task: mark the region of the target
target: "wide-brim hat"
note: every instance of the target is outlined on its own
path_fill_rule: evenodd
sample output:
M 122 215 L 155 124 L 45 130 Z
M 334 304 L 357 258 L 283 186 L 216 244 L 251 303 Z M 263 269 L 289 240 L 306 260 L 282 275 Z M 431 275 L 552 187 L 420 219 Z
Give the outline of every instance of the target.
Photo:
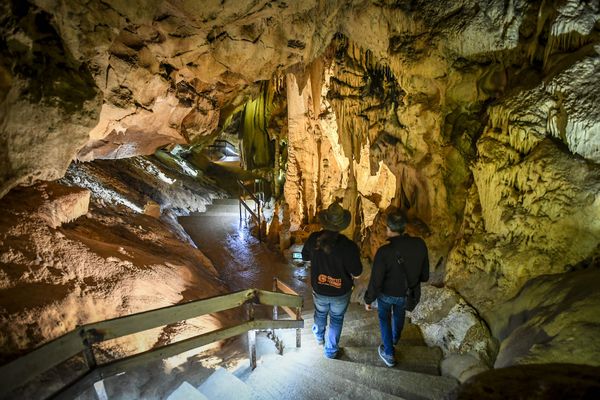
M 328 210 L 323 210 L 318 213 L 318 217 L 320 222 L 324 229 L 329 230 L 336 231 L 340 231 L 346 228 L 349 224 L 351 220 L 351 213 L 343 208 L 337 203 L 333 203 L 326 209 Z

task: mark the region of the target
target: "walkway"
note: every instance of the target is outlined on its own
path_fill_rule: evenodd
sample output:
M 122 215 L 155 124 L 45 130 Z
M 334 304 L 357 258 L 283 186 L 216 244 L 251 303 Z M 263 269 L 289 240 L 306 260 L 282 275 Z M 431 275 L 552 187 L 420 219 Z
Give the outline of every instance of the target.
M 249 229 L 239 221 L 239 215 L 223 216 L 204 216 L 200 213 L 196 213 L 187 217 L 180 217 L 179 221 L 201 251 L 210 259 L 222 278 L 232 291 L 254 288 L 272 290 L 272 279 L 276 276 L 305 298 L 305 309 L 312 309 L 312 299 L 309 278 L 298 274 L 298 269 L 290 264 L 279 252 L 273 250 L 250 234 Z M 232 157 L 227 157 L 219 161 L 212 163 L 206 172 L 236 199 L 238 195 L 237 178 L 251 179 L 255 177 L 239 167 L 239 159 Z
M 300 294 L 310 293 L 308 278 L 304 278 L 293 276 L 296 268 L 292 266 L 278 253 L 268 248 L 266 244 L 259 242 L 257 238 L 251 235 L 245 226 L 240 226 L 239 217 L 213 217 L 198 214 L 179 218 L 180 222 L 199 248 L 213 263 L 215 267 L 231 290 L 241 290 L 249 288 L 255 288 L 271 290 L 273 277 L 278 277 Z

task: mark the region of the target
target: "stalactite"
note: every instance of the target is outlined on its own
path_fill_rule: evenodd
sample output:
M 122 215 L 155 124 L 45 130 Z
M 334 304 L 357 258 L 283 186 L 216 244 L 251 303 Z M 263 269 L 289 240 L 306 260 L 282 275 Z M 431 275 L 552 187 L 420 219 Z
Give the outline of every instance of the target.
M 274 85 L 270 82 L 262 82 L 259 96 L 255 99 L 248 101 L 244 107 L 242 113 L 242 121 L 240 125 L 240 135 L 242 138 L 242 158 L 247 169 L 272 166 L 273 162 L 273 156 L 271 146 L 271 139 L 267 128 L 269 123 L 273 107 L 273 97 L 275 92 Z
M 318 58 L 312 62 L 309 68 L 310 72 L 311 93 L 312 97 L 313 113 L 314 118 L 317 119 L 320 112 L 322 82 L 323 84 L 324 68 L 323 63 L 321 58 Z

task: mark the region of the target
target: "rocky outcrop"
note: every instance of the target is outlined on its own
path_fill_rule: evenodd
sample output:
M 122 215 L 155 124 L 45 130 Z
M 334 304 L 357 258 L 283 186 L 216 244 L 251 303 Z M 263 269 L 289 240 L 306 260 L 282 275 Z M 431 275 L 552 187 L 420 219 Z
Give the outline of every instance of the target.
M 497 345 L 488 328 L 481 320 L 476 310 L 469 306 L 463 299 L 450 289 L 424 285 L 422 289 L 422 298 L 415 310 L 409 313 L 411 322 L 419 326 L 428 345 L 441 348 L 445 356 L 445 360 L 442 365 L 443 373 L 463 381 L 473 375 L 491 367 L 497 351 Z
M 63 186 L 55 184 L 47 184 L 42 186 L 45 189 L 42 195 L 42 204 L 38 210 L 41 217 L 47 222 L 50 227 L 55 228 L 74 220 L 88 213 L 90 198 L 90 194 L 89 190 L 77 188 L 67 188 Z
M 3 312 L 1 317 L 0 358 L 3 363 L 83 324 L 162 307 L 185 301 L 217 295 L 226 291 L 211 261 L 201 252 L 185 242 L 184 233 L 172 230 L 173 214 L 181 214 L 183 205 L 199 208 L 219 194 L 206 187 L 200 192 L 201 183 L 171 171 L 157 162 L 146 159 L 130 159 L 72 166 L 62 182 L 73 186 L 68 187 L 55 183 L 41 183 L 29 188 L 15 189 L 1 200 L 3 212 L 0 216 L 0 290 Z M 120 339 L 102 354 L 127 354 L 152 347 L 157 341 L 176 340 L 219 327 L 232 316 L 227 313 L 221 316 L 204 318 L 180 325 L 175 330 L 169 327 L 154 329 L 132 342 L 129 338 Z M 160 219 L 144 214 L 143 204 L 157 204 L 154 197 L 164 209 Z M 170 190 L 172 202 L 165 201 Z
M 499 352 L 495 364 L 497 368 L 518 364 L 537 364 L 557 362 L 564 362 L 600 366 L 600 344 L 597 339 L 600 329 L 600 318 L 597 313 L 600 302 L 600 295 L 596 289 L 600 281 L 600 271 L 597 260 L 590 265 L 580 265 L 573 271 L 560 275 L 556 274 L 541 276 L 528 282 L 516 297 L 496 309 L 491 320 L 491 328 L 495 336 L 501 340 Z
M 573 364 L 566 364 L 552 363 L 554 364 L 517 366 L 490 371 L 480 374 L 459 387 L 456 391 L 446 398 L 453 400 L 504 399 L 515 398 L 524 398 L 533 400 L 562 399 L 567 398 L 575 400 L 583 400 L 596 395 L 600 390 L 600 368 Z
M 542 274 L 564 272 L 568 267 L 596 254 L 600 238 L 600 226 L 596 217 L 600 211 L 600 170 L 595 161 L 594 146 L 587 147 L 588 153 L 576 150 L 582 144 L 581 133 L 573 126 L 566 130 L 566 120 L 574 123 L 582 118 L 593 119 L 595 103 L 585 101 L 572 93 L 581 93 L 585 99 L 587 74 L 575 75 L 573 71 L 586 71 L 600 59 L 596 56 L 583 59 L 544 85 L 512 96 L 490 108 L 490 123 L 477 143 L 478 157 L 472 168 L 475 183 L 471 190 L 459 239 L 449 258 L 447 281 L 467 297 L 487 310 L 500 298 L 509 299 L 529 279 Z M 593 125 L 587 124 L 591 130 L 584 130 L 584 135 L 594 141 Z M 569 100 L 561 100 L 561 93 L 565 93 Z M 561 85 L 568 85 L 562 90 L 556 89 Z
M 60 178 L 81 147 L 86 143 L 90 130 L 96 125 L 102 100 L 102 94 L 95 86 L 92 73 L 86 64 L 74 56 L 71 48 L 63 41 L 60 32 L 54 24 L 53 15 L 25 2 L 4 2 L 0 7 L 0 117 L 0 198 L 12 188 L 21 184 L 29 185 L 38 180 L 54 180 Z

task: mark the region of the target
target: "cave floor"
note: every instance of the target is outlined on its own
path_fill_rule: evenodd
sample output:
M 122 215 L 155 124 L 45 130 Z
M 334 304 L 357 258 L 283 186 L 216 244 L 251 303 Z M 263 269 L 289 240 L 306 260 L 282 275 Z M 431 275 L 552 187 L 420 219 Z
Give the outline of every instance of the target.
M 212 217 L 199 214 L 178 218 L 181 224 L 199 248 L 212 262 L 216 269 L 231 291 L 235 291 L 253 288 L 272 290 L 272 281 L 275 276 L 287 284 L 304 298 L 304 309 L 312 309 L 312 299 L 309 278 L 298 274 L 298 269 L 290 264 L 281 254 L 273 250 L 250 234 L 249 229 L 240 222 L 238 217 Z

